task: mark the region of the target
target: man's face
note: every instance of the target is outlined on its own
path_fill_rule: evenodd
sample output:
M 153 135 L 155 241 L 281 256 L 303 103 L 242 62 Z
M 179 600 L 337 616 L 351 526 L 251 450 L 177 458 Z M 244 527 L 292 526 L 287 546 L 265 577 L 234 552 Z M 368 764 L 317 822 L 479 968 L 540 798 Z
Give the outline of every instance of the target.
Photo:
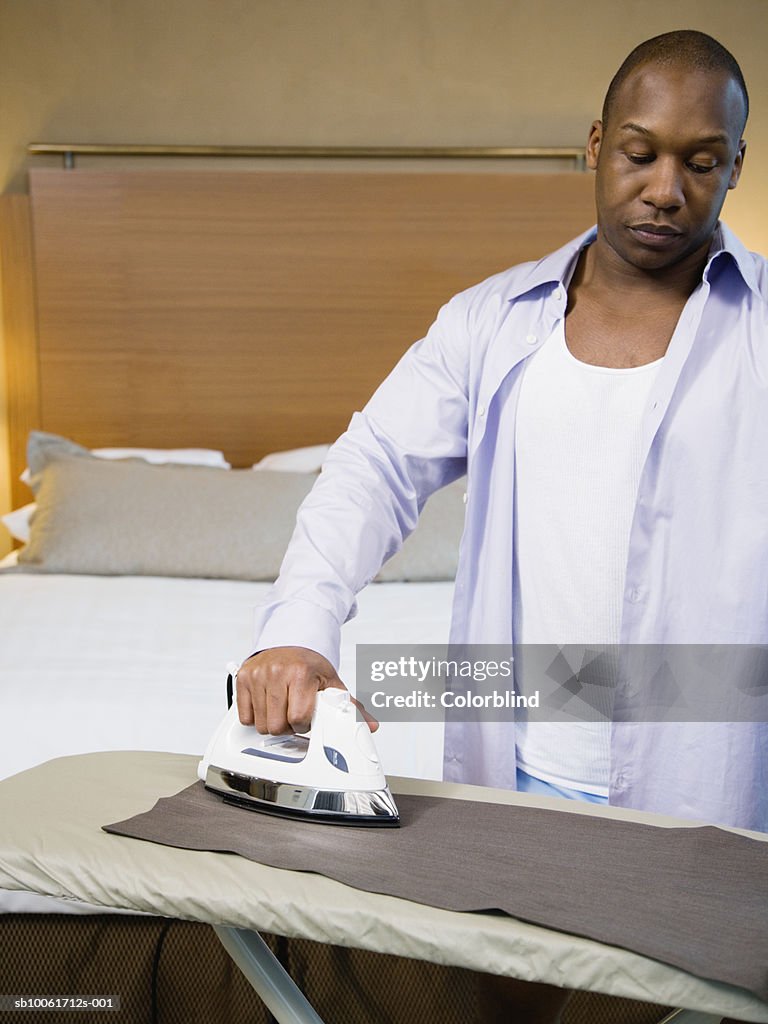
M 647 272 L 672 267 L 708 246 L 728 189 L 736 187 L 746 146 L 738 137 L 744 110 L 741 93 L 728 74 L 646 65 L 634 70 L 622 85 L 611 108 L 608 125 L 593 122 L 587 148 L 587 165 L 596 171 L 596 200 L 599 233 L 622 262 Z

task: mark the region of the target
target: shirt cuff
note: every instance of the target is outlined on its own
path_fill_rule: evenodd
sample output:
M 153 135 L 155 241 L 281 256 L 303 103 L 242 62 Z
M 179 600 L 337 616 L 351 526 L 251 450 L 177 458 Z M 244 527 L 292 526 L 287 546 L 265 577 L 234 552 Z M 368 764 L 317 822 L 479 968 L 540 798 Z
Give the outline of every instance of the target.
M 340 657 L 340 626 L 333 615 L 325 609 L 304 600 L 294 600 L 257 609 L 256 614 L 255 651 L 287 646 L 298 646 L 312 650 L 326 658 L 338 672 Z

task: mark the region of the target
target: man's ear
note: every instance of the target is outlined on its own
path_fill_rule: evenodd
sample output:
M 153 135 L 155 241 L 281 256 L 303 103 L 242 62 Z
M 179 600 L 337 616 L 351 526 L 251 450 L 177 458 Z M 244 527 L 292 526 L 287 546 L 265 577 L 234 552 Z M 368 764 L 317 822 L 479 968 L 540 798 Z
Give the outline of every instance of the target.
M 738 151 L 732 169 L 728 187 L 730 189 L 734 189 L 738 182 L 743 166 L 747 143 L 742 139 L 739 144 Z
M 601 120 L 594 120 L 590 128 L 586 149 L 586 162 L 587 166 L 591 171 L 596 169 L 603 136 L 603 125 Z

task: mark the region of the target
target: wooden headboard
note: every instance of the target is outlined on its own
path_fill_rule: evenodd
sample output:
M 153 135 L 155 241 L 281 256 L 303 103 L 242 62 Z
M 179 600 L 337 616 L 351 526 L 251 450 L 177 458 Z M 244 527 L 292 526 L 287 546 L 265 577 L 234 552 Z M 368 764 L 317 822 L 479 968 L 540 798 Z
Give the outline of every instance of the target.
M 221 448 L 234 465 L 245 467 L 269 450 L 333 440 L 405 349 L 424 333 L 440 305 L 454 293 L 513 263 L 542 256 L 588 226 L 594 217 L 592 175 L 577 172 L 543 174 L 440 172 L 192 170 L 32 170 L 29 195 L 2 197 L 3 288 L 13 477 L 23 468 L 27 432 L 34 427 L 63 434 L 86 445 L 199 446 Z

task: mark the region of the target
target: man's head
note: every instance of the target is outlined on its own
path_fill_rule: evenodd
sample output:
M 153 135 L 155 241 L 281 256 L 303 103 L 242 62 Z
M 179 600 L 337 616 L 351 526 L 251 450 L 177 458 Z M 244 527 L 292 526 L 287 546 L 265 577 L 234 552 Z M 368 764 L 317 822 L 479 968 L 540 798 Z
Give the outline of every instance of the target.
M 748 111 L 748 96 L 741 71 L 732 55 L 713 38 L 696 31 L 677 31 L 650 39 L 633 50 L 612 80 L 604 103 L 602 120 L 592 124 L 587 149 L 587 164 L 597 171 L 596 190 L 598 221 L 601 237 L 624 263 L 643 270 L 663 270 L 688 259 L 698 259 L 708 246 L 727 192 L 738 182 L 745 148 L 741 135 Z
M 730 52 L 716 40 L 707 34 L 693 30 L 677 30 L 653 37 L 638 45 L 626 58 L 614 76 L 607 90 L 602 109 L 602 121 L 604 129 L 610 119 L 611 109 L 623 83 L 632 72 L 643 65 L 651 65 L 682 68 L 692 71 L 723 73 L 735 82 L 743 99 L 743 118 L 738 126 L 734 126 L 738 137 L 742 136 L 749 110 L 749 99 L 746 85 L 739 64 Z

